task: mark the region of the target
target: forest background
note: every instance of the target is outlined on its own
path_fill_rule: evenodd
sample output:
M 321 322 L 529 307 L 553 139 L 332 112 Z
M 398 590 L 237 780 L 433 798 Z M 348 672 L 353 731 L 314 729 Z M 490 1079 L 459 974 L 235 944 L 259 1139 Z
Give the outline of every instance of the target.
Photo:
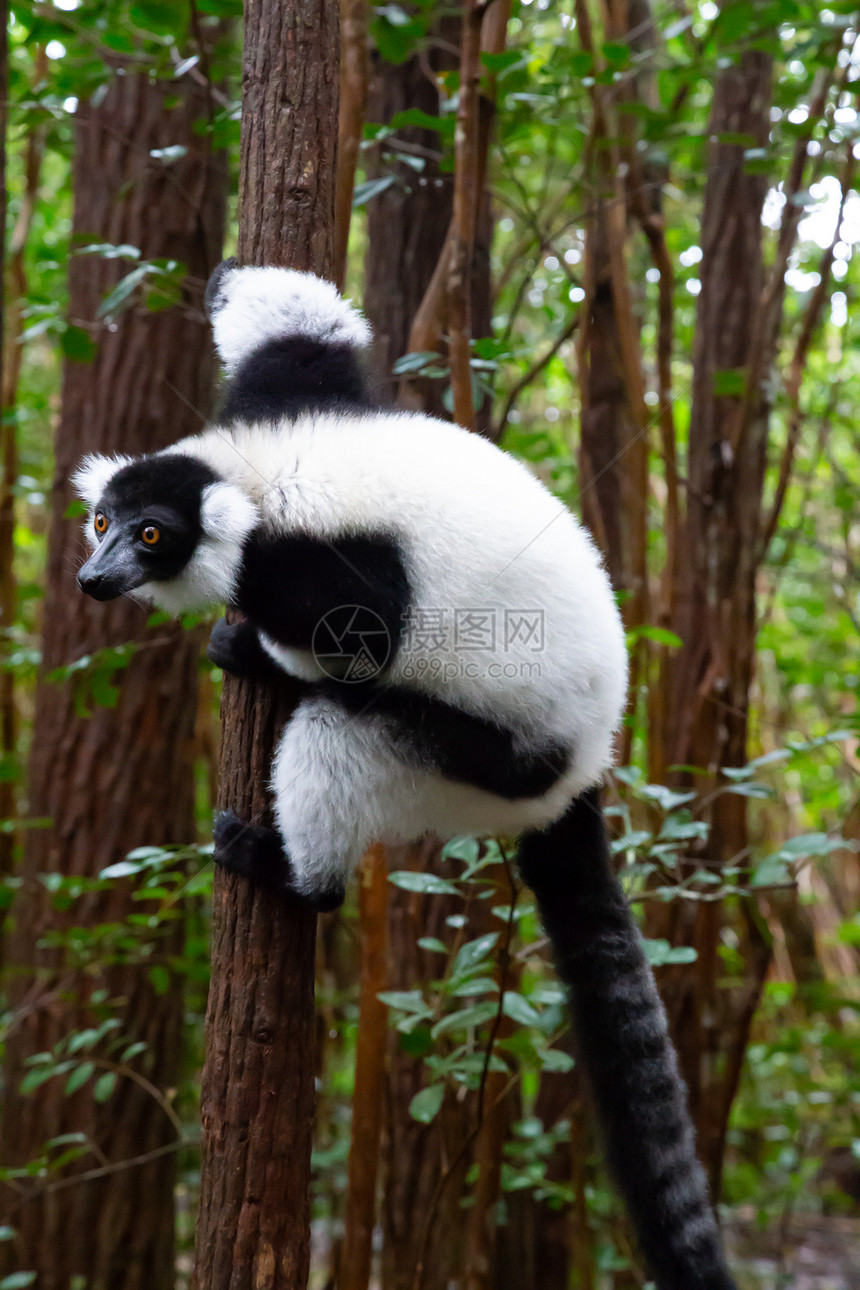
M 645 0 L 379 5 L 343 2 L 340 131 L 324 131 L 283 169 L 296 210 L 312 201 L 306 174 L 329 175 L 332 249 L 326 268 L 365 308 L 376 334 L 375 360 L 383 397 L 463 423 L 502 442 L 585 518 L 605 556 L 628 629 L 634 682 L 608 807 L 613 842 L 667 1005 L 709 1174 L 744 1287 L 859 1285 L 860 1128 L 858 683 L 860 557 L 856 242 L 860 241 L 857 9 L 788 0 L 652 4 Z M 240 151 L 242 12 L 235 0 L 30 3 L 7 13 L 4 279 L 0 523 L 0 892 L 3 908 L 3 1106 L 0 1121 L 0 1288 L 158 1290 L 205 1283 L 201 1250 L 228 1214 L 236 1217 L 238 1285 L 311 1285 L 395 1290 L 641 1286 L 623 1217 L 606 1181 L 540 927 L 503 846 L 466 839 L 369 857 L 343 911 L 318 921 L 315 1025 L 279 1032 L 304 1051 L 317 1087 L 311 1184 L 282 1201 L 301 1215 L 310 1195 L 313 1241 L 289 1269 L 266 1267 L 255 1208 L 221 1159 L 204 1178 L 197 1274 L 192 1274 L 193 1234 L 201 1192 L 200 1113 L 212 898 L 210 827 L 217 782 L 219 674 L 205 663 L 206 622 L 169 623 L 131 604 L 93 605 L 73 585 L 83 539 L 68 475 L 84 451 L 150 451 L 199 428 L 213 409 L 216 370 L 201 298 L 208 272 L 234 246 L 240 176 L 246 208 L 263 202 L 264 177 Z M 318 4 L 261 2 L 253 12 L 294 51 L 335 112 L 337 31 Z M 278 1168 L 310 1146 L 310 1112 L 283 1099 Z M 223 1092 L 252 1120 L 259 1091 L 256 1056 Z M 203 1123 L 216 1116 L 217 1038 L 210 1032 Z M 252 1036 L 261 1061 L 277 1060 L 276 1021 Z M 245 49 L 245 124 L 267 110 L 254 102 Z M 310 232 L 304 267 L 326 261 Z

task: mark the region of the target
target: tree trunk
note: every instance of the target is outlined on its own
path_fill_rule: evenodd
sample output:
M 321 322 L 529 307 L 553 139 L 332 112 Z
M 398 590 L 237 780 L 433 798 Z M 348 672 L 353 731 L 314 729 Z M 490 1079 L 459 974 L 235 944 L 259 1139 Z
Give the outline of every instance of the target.
M 67 1290 L 75 1276 L 107 1290 L 166 1290 L 173 1285 L 173 1200 L 175 1127 L 159 1100 L 131 1078 L 120 1076 L 114 1095 L 103 1105 L 93 1100 L 91 1083 L 72 1096 L 64 1095 L 65 1078 L 52 1079 L 27 1098 L 17 1092 L 28 1055 L 50 1048 L 62 1037 L 93 1022 L 92 993 L 100 987 L 121 1004 L 124 1031 L 148 1046 L 129 1066 L 159 1091 L 175 1086 L 180 1055 L 183 1000 L 178 978 L 164 994 L 153 989 L 147 967 L 114 965 L 98 975 L 78 972 L 61 950 L 35 948 L 39 939 L 77 923 L 89 926 L 123 920 L 141 907 L 126 884 L 84 896 L 67 915 L 56 909 L 36 875 L 51 873 L 92 877 L 140 844 L 186 843 L 194 839 L 192 738 L 196 703 L 198 641 L 177 627 L 146 628 L 147 612 L 128 599 L 101 605 L 81 595 L 73 579 L 81 544 L 79 518 L 64 518 L 74 496 L 68 478 L 85 451 L 141 453 L 198 430 L 211 393 L 212 351 L 202 310 L 202 286 L 221 249 L 226 175 L 195 126 L 205 110 L 205 92 L 188 80 L 155 83 L 145 76 L 116 76 L 99 106 L 81 105 L 76 122 L 74 244 L 125 243 L 139 247 L 143 257 L 174 257 L 189 267 L 188 285 L 182 304 L 154 314 L 134 306 L 109 327 L 97 319 L 98 304 L 123 273 L 118 261 L 78 255 L 70 263 L 70 313 L 99 343 L 93 364 L 66 362 L 53 489 L 43 636 L 43 678 L 38 689 L 30 772 L 30 815 L 52 823 L 29 831 L 7 954 L 13 1020 L 6 1053 L 6 1093 L 2 1125 L 3 1164 L 16 1165 L 38 1156 L 47 1140 L 64 1133 L 86 1133 L 93 1152 L 77 1162 L 72 1172 L 169 1148 L 143 1165 L 55 1190 L 53 1177 L 22 1195 L 5 1191 L 7 1218 L 19 1233 L 14 1243 L 0 1244 L 0 1268 L 37 1270 L 39 1290 Z M 117 706 L 80 714 L 71 684 L 51 683 L 46 675 L 78 658 L 131 640 L 140 646 L 120 679 Z M 180 920 L 157 941 L 149 964 L 163 961 L 180 949 Z M 170 167 L 152 158 L 152 151 L 181 143 L 189 151 Z
M 207 1049 L 202 1091 L 203 1157 L 194 1285 L 209 1290 L 304 1290 L 308 1277 L 310 1221 L 310 1160 L 314 1105 L 315 1039 L 313 994 L 315 915 L 297 901 L 279 900 L 220 870 L 216 873 L 213 905 L 212 978 L 207 1019 Z M 241 264 L 282 265 L 329 276 L 333 265 L 333 223 L 338 101 L 339 30 L 336 0 L 263 0 L 246 5 L 238 253 Z M 276 690 L 225 677 L 219 800 L 246 820 L 263 818 L 268 811 L 267 784 L 274 741 L 291 709 L 287 683 Z
M 762 212 L 768 177 L 745 171 L 744 145 L 718 141 L 722 135 L 744 135 L 763 147 L 767 144 L 772 69 L 769 55 L 750 51 L 722 72 L 716 85 L 707 136 L 711 139 L 702 224 L 701 283 L 695 341 L 686 520 L 679 548 L 686 554 L 677 589 L 674 628 L 684 643 L 668 660 L 661 682 L 671 740 L 665 764 L 702 767 L 709 777 L 695 781 L 703 797 L 719 783 L 719 769 L 746 764 L 748 712 L 756 636 L 755 583 L 759 563 L 768 414 L 763 386 L 752 391 L 748 413 L 738 425 L 739 396 L 720 392 L 720 374 L 737 373 L 742 380 L 759 327 L 772 325 L 763 315 Z M 743 951 L 748 976 L 736 991 L 718 988 L 722 905 L 675 901 L 666 909 L 667 935 L 698 950 L 694 972 L 668 979 L 668 1006 L 699 1132 L 700 1149 L 715 1189 L 719 1184 L 725 1129 L 753 1014 L 770 956 L 753 915 L 744 906 Z M 705 812 L 711 830 L 697 861 L 714 870 L 747 857 L 746 797 L 724 793 L 713 799 Z

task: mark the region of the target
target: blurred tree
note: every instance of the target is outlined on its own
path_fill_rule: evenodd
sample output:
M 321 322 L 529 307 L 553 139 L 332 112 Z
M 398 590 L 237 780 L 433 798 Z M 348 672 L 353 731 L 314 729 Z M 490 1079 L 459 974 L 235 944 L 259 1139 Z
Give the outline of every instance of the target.
M 44 1290 L 66 1290 L 74 1278 L 120 1290 L 165 1290 L 173 1285 L 173 1201 L 175 1121 L 167 1100 L 176 1082 L 182 1045 L 182 982 L 164 968 L 182 941 L 179 920 L 160 930 L 147 961 L 81 963 L 61 935 L 71 920 L 91 926 L 120 923 L 135 909 L 129 885 L 89 895 L 71 917 L 53 901 L 40 875 L 92 877 L 142 844 L 188 843 L 194 840 L 193 747 L 199 640 L 176 625 L 147 627 L 147 612 L 127 599 L 103 606 L 79 594 L 74 575 L 82 538 L 69 477 L 86 451 L 144 453 L 197 430 L 208 408 L 214 371 L 211 345 L 202 309 L 202 287 L 221 250 L 225 204 L 225 168 L 198 125 L 207 116 L 207 87 L 187 76 L 166 83 L 142 74 L 116 74 L 94 102 L 81 102 L 75 121 L 73 258 L 69 266 L 70 306 L 79 352 L 66 360 L 58 431 L 44 615 L 42 676 L 37 694 L 29 783 L 30 815 L 44 824 L 29 830 L 5 958 L 13 1022 L 7 1039 L 1 1156 L 6 1167 L 23 1165 L 61 1135 L 80 1134 L 88 1147 L 62 1179 L 30 1183 L 4 1198 L 18 1236 L 0 1247 L 2 1270 L 33 1269 Z M 106 999 L 117 1005 L 124 1032 L 145 1050 L 120 1066 L 95 1099 L 91 1081 L 69 1096 L 65 1078 L 51 1078 L 28 1097 L 17 1092 L 30 1056 L 101 1020 Z M 182 267 L 181 296 L 162 298 L 154 313 L 136 293 L 120 297 L 132 285 L 109 245 L 136 248 L 142 262 L 175 261 Z M 85 658 L 103 687 L 127 661 L 115 703 L 88 711 L 72 663 Z M 96 1048 L 94 1076 L 115 1070 Z M 73 1184 L 70 1176 L 96 1165 L 96 1177 Z

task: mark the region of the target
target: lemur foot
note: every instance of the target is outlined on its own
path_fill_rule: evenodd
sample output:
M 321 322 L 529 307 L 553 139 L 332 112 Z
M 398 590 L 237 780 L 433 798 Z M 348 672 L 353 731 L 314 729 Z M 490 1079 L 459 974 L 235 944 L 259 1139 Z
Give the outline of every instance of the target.
M 223 617 L 213 626 L 206 652 L 209 659 L 214 665 L 234 675 L 255 680 L 272 680 L 281 672 L 273 660 L 266 652 L 260 643 L 256 627 L 246 619 L 229 624 Z
M 343 903 L 345 892 L 343 884 L 337 884 L 315 893 L 299 892 L 294 885 L 292 867 L 284 851 L 281 837 L 277 831 L 268 827 L 244 822 L 231 809 L 216 814 L 213 833 L 215 845 L 214 860 L 228 872 L 241 875 L 265 889 L 280 894 L 290 892 L 318 912 L 331 912 Z

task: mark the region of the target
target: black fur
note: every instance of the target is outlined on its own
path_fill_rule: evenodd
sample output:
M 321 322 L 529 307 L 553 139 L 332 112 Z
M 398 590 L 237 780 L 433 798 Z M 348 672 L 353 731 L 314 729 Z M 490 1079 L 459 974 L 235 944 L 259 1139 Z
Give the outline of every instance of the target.
M 207 486 L 218 481 L 219 477 L 207 464 L 194 456 L 178 453 L 165 453 L 144 456 L 119 469 L 109 480 L 102 499 L 105 508 L 115 509 L 121 513 L 140 511 L 151 505 L 169 506 L 181 514 L 198 535 L 201 531 L 200 520 L 202 493 Z
M 228 872 L 239 874 L 272 893 L 280 895 L 292 894 L 319 912 L 331 912 L 343 903 L 345 892 L 343 884 L 337 884 L 311 897 L 297 891 L 293 885 L 291 868 L 278 831 L 267 827 L 244 822 L 230 809 L 216 815 L 213 833 L 215 842 L 214 861 Z
M 233 675 L 257 681 L 274 681 L 283 677 L 285 673 L 262 647 L 256 627 L 248 619 L 230 623 L 223 617 L 214 624 L 206 650 L 207 656 L 214 665 Z
M 219 413 L 221 423 L 254 422 L 295 417 L 308 410 L 363 411 L 376 406 L 367 393 L 365 379 L 360 360 L 354 349 L 346 345 L 295 336 L 268 342 L 243 361 L 229 383 Z
M 636 926 L 612 867 L 597 789 L 578 798 L 560 820 L 544 831 L 525 834 L 520 843 L 519 864 L 522 877 L 535 893 L 542 921 L 552 943 L 559 976 L 567 986 L 577 1042 L 598 1111 L 610 1166 L 633 1219 L 639 1245 L 660 1290 L 737 1290 L 724 1259 L 703 1170 L 698 1161 L 686 1093 L 667 1030 L 665 1016 Z
M 257 530 L 247 541 L 236 598 L 237 606 L 268 636 L 284 646 L 323 651 L 335 645 L 327 629 L 326 617 L 345 607 L 360 607 L 382 626 L 389 646 L 380 665 L 383 669 L 391 660 L 404 632 L 410 601 L 410 584 L 396 539 L 384 535 L 346 536 L 330 540 L 310 535 L 272 536 Z M 346 625 L 331 621 L 335 632 Z
M 400 686 L 373 684 L 351 685 L 331 681 L 324 686 L 326 692 L 348 710 L 356 713 L 367 711 L 388 720 L 393 741 L 407 761 L 436 771 L 444 777 L 497 795 L 510 800 L 542 795 L 554 785 L 569 764 L 569 749 L 548 745 L 545 749 L 533 750 L 518 745 L 517 738 L 510 729 L 447 703 L 441 699 Z

